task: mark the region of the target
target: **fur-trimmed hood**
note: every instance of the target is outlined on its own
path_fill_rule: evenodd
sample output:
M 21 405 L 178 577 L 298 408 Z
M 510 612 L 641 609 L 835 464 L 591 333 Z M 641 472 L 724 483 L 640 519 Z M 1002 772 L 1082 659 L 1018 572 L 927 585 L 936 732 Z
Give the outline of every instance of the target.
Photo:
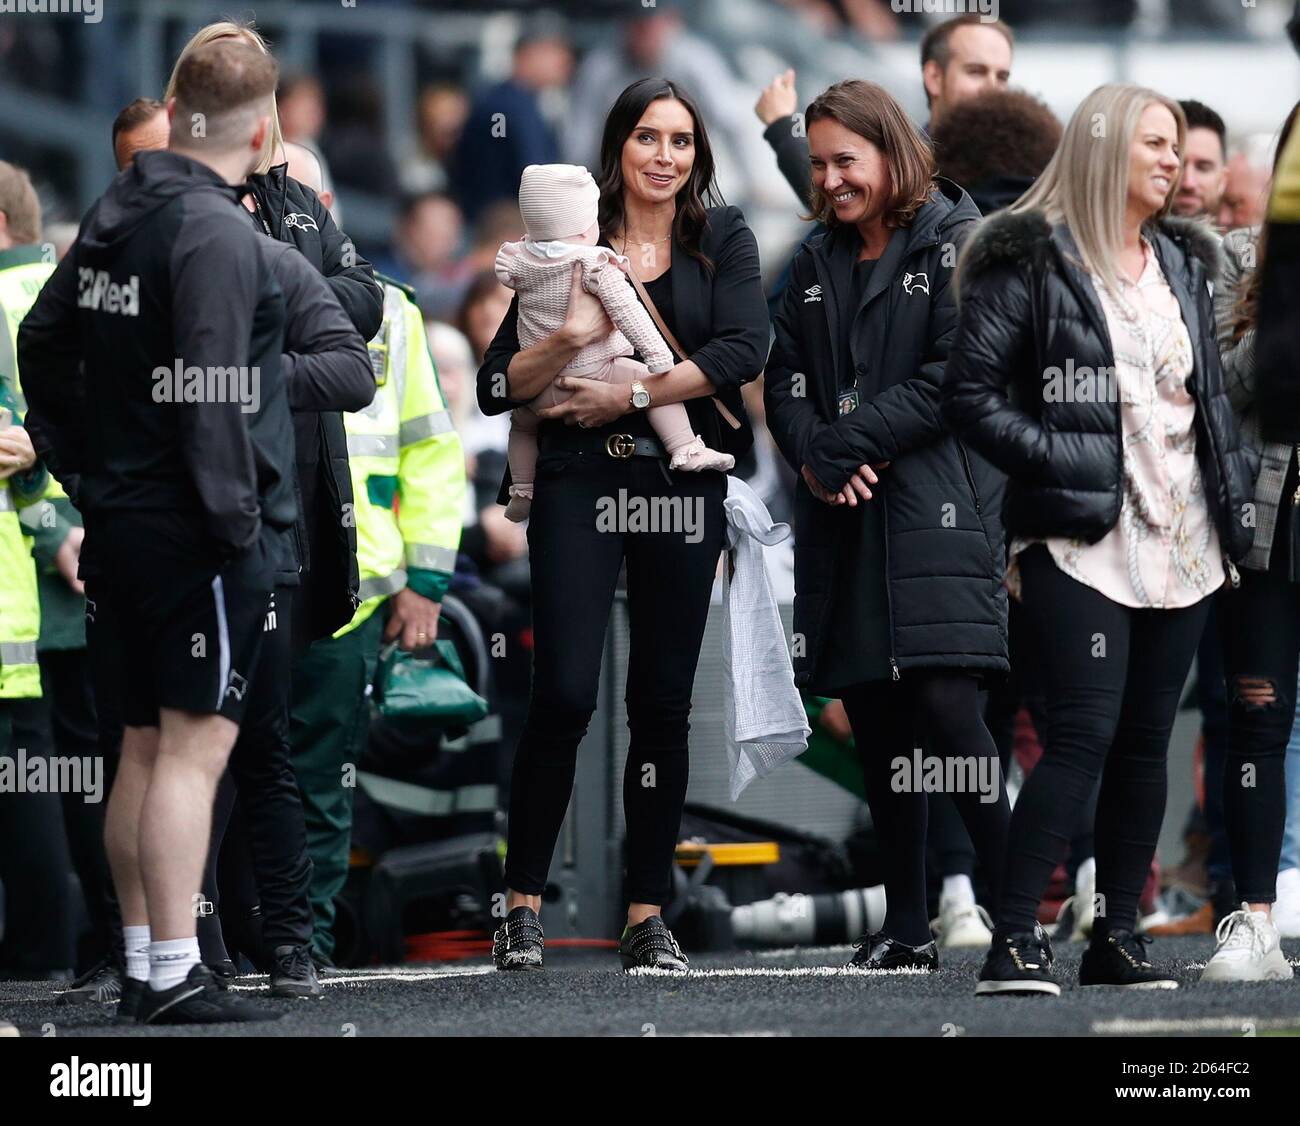
M 1054 229 L 1042 211 L 1035 209 L 1021 212 L 1002 211 L 983 220 L 970 236 L 962 269 L 963 277 L 973 278 L 999 266 L 1007 265 L 1025 267 L 1041 259 L 1053 239 L 1068 240 L 1068 231 L 1062 223 Z M 1217 280 L 1221 275 L 1225 261 L 1220 238 L 1205 222 L 1170 215 L 1144 227 L 1145 233 L 1165 236 L 1173 242 L 1190 258 L 1200 261 L 1209 280 Z

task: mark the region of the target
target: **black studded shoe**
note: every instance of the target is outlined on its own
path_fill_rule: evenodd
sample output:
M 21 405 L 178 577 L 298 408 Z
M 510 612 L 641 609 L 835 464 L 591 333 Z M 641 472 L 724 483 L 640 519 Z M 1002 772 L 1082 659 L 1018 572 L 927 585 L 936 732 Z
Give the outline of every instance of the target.
M 539 970 L 543 968 L 544 936 L 537 913 L 527 906 L 519 906 L 510 911 L 503 923 L 494 934 L 492 954 L 497 970 Z
M 1146 935 L 1138 935 L 1128 930 L 1111 930 L 1105 936 L 1097 935 L 1082 956 L 1078 979 L 1080 987 L 1102 987 L 1140 989 L 1178 989 L 1180 983 L 1173 974 L 1157 970 L 1147 958 L 1145 947 L 1152 940 Z
M 660 916 L 651 916 L 635 926 L 626 927 L 620 941 L 618 952 L 625 971 L 640 968 L 648 968 L 684 972 L 689 969 L 689 961 Z
M 866 934 L 854 944 L 856 952 L 845 968 L 880 970 L 894 970 L 909 969 L 923 971 L 935 971 L 938 967 L 937 943 L 933 940 L 919 946 L 909 946 L 878 932 Z
M 1050 940 L 1040 924 L 1035 924 L 1034 930 L 1022 932 L 996 932 L 974 992 L 981 996 L 1037 994 L 1059 996 L 1060 986 L 1052 972 L 1054 954 Z

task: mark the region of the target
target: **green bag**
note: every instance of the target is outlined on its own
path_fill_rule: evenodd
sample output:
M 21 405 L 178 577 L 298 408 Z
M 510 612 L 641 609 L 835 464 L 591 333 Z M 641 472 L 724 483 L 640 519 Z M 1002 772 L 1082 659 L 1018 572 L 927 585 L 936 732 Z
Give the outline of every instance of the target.
M 381 651 L 375 682 L 380 713 L 386 717 L 400 718 L 404 717 L 436 719 L 451 727 L 467 726 L 488 715 L 488 702 L 473 690 L 466 681 L 462 664 L 451 640 L 438 640 L 418 655 L 401 650 L 394 641 Z

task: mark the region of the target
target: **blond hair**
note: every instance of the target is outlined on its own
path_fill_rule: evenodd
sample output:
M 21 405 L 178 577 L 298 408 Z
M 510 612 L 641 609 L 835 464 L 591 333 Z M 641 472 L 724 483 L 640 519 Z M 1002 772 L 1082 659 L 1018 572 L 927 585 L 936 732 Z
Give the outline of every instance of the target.
M 181 50 L 171 73 L 163 98 L 164 104 L 168 103 L 175 95 L 178 72 L 183 61 L 196 49 L 207 44 L 224 39 L 237 39 L 267 55 L 271 54 L 267 43 L 257 30 L 253 22 L 236 19 L 227 19 L 208 24 L 198 30 Z M 283 140 L 275 97 L 274 89 L 270 96 L 271 124 L 259 161 L 253 172 L 259 174 L 266 173 L 272 167 L 275 155 L 280 148 Z
M 1178 152 L 1184 152 L 1187 118 L 1178 102 L 1152 89 L 1129 84 L 1109 84 L 1097 88 L 1083 100 L 1068 123 L 1055 154 L 1031 188 L 1007 210 L 1011 212 L 1042 210 L 1049 223 L 1064 222 L 1075 240 L 1084 268 L 1101 278 L 1108 289 L 1116 293 L 1119 288 L 1118 259 L 1124 245 L 1124 227 L 1129 186 L 1130 150 L 1142 114 L 1153 103 L 1167 108 L 1176 121 Z M 1152 218 L 1161 219 L 1169 214 L 1181 177 L 1181 166 L 1163 204 Z

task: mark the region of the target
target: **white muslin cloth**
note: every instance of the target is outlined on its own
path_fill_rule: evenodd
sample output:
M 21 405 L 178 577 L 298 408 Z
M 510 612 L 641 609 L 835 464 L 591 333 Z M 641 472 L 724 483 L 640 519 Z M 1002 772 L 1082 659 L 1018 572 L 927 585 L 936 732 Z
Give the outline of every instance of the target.
M 724 708 L 726 740 L 731 772 L 731 799 L 735 802 L 753 779 L 765 776 L 806 750 L 810 729 L 800 695 L 795 685 L 791 657 L 764 561 L 764 546 L 781 542 L 791 534 L 789 524 L 774 523 L 763 501 L 744 481 L 730 475 L 724 506 L 727 521 L 726 560 L 723 571 L 724 643 Z

